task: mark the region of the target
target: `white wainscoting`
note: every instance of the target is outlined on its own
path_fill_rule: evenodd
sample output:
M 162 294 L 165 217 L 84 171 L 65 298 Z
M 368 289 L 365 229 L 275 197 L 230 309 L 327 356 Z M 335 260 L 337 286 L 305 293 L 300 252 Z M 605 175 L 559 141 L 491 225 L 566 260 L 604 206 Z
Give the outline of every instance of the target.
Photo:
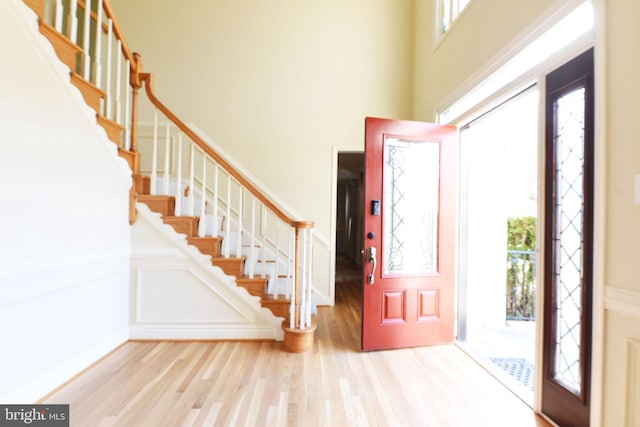
M 640 340 L 627 339 L 627 372 L 628 372 L 626 389 L 627 393 L 626 410 L 626 427 L 636 427 L 640 425 Z
M 605 307 L 608 312 L 606 331 L 607 343 L 604 372 L 605 389 L 610 391 L 605 397 L 605 414 L 604 425 L 623 425 L 627 427 L 640 427 L 640 292 L 616 287 L 608 286 L 605 290 Z
M 184 235 L 176 233 L 171 226 L 163 224 L 159 214 L 151 212 L 146 205 L 137 204 L 139 216 L 132 229 L 133 254 L 131 270 L 132 274 L 130 328 L 130 339 L 282 339 L 281 318 L 274 317 L 270 310 L 261 307 L 259 298 L 251 295 L 243 288 L 236 286 L 235 278 L 226 275 L 217 267 L 211 265 L 209 256 L 201 254 L 195 247 L 188 245 Z

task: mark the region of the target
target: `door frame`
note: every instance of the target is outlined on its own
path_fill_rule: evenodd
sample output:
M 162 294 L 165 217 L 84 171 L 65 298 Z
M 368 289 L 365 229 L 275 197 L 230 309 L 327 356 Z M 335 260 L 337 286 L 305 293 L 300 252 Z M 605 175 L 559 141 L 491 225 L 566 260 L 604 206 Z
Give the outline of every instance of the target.
M 604 35 L 596 30 L 603 27 L 603 13 L 596 13 L 603 8 L 601 0 L 593 0 L 596 19 L 593 31 L 586 37 L 581 37 L 555 55 L 538 64 L 504 87 L 488 96 L 483 100 L 450 122 L 440 124 L 452 124 L 460 129 L 499 105 L 532 84 L 536 84 L 540 93 L 539 109 L 538 154 L 538 218 L 544 218 L 545 164 L 545 76 L 590 48 L 595 49 L 594 68 L 595 121 L 594 146 L 594 180 L 593 269 L 592 333 L 590 409 L 590 418 L 595 422 L 602 418 L 602 369 L 604 361 L 604 299 L 605 291 L 604 274 L 605 234 L 606 166 L 606 124 L 604 94 L 606 89 L 604 76 L 606 71 Z M 542 349 L 543 333 L 543 269 L 538 269 L 536 279 L 539 287 L 536 293 L 536 319 L 540 319 L 536 326 L 535 361 L 535 388 L 533 409 L 537 412 L 541 412 L 543 353 Z M 527 34 L 515 40 L 504 50 L 511 55 L 500 54 L 500 64 L 505 63 L 531 40 L 531 34 Z M 480 69 L 468 80 L 476 84 L 466 88 L 468 92 L 499 68 L 494 61 L 487 66 Z M 566 9 L 556 11 L 545 24 L 534 31 L 541 34 L 568 13 Z M 537 230 L 539 252 L 538 259 L 544 259 L 544 221 L 538 221 Z M 437 112 L 444 111 L 465 95 L 457 92 L 458 98 L 438 108 Z M 436 122 L 441 118 L 436 113 Z

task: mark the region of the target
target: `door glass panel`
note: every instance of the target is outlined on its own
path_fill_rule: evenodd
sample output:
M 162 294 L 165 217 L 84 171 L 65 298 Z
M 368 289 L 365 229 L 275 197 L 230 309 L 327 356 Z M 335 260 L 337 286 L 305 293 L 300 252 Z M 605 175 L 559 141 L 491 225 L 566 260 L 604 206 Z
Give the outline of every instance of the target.
M 581 346 L 581 325 L 583 269 L 583 257 L 584 175 L 584 138 L 585 92 L 583 87 L 561 97 L 555 102 L 556 132 L 554 136 L 556 149 L 556 217 L 558 221 L 554 237 L 556 259 L 554 269 L 554 278 L 556 291 L 556 349 L 554 359 L 554 379 L 573 392 L 579 395 L 581 388 L 580 352 Z
M 411 141 L 394 138 L 385 138 L 384 147 L 383 186 L 383 250 L 383 274 L 425 274 L 438 272 L 438 222 L 440 166 L 440 144 L 435 142 Z

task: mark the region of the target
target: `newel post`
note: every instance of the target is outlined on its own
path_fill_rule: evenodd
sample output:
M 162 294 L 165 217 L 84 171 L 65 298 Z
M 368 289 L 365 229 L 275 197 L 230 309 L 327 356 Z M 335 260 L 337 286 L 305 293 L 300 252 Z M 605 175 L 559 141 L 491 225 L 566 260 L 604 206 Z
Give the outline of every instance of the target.
M 139 53 L 133 53 L 134 61 L 131 65 L 130 70 L 130 82 L 132 94 L 131 105 L 131 126 L 130 145 L 129 150 L 132 154 L 133 159 L 132 172 L 133 184 L 130 192 L 129 223 L 134 224 L 137 215 L 135 207 L 136 195 L 144 192 L 144 180 L 140 172 L 140 154 L 137 147 L 138 101 L 138 95 L 141 84 L 140 76 L 142 69 L 142 64 Z
M 311 293 L 310 271 L 312 264 L 312 252 L 310 248 L 312 242 L 308 241 L 310 235 L 309 231 L 313 228 L 314 223 L 309 221 L 302 221 L 294 223 L 295 231 L 295 242 L 294 253 L 295 257 L 294 274 L 294 287 L 291 297 L 290 319 L 284 321 L 282 325 L 284 333 L 284 349 L 289 352 L 307 352 L 313 347 L 314 336 L 317 325 L 314 318 L 306 320 L 307 310 L 310 317 Z

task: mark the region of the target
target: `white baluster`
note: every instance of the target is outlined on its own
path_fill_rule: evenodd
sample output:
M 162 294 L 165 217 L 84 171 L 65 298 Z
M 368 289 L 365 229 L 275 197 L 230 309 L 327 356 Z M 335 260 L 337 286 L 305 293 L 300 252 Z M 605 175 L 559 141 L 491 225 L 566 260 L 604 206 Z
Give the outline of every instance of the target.
M 90 48 L 90 37 L 91 9 L 91 0 L 85 0 L 84 20 L 83 35 L 83 76 L 85 80 L 90 81 L 90 69 L 91 65 Z
M 157 194 L 157 171 L 158 149 L 158 111 L 156 108 L 154 112 L 153 137 L 153 150 L 152 159 L 151 182 L 151 189 L 150 194 Z
M 122 60 L 123 56 L 121 52 L 122 52 L 122 42 L 118 39 L 116 43 L 116 80 L 115 103 L 115 120 L 118 124 L 122 124 L 121 109 L 121 103 L 122 81 Z
M 212 225 L 213 231 L 213 237 L 217 237 L 218 235 L 218 194 L 218 178 L 219 176 L 217 163 L 214 163 L 214 176 L 213 199 L 213 216 L 214 224 Z
M 226 238 L 224 239 L 225 247 L 225 257 L 230 257 L 230 248 L 231 226 L 231 182 L 232 176 L 227 174 L 227 188 L 226 211 Z
M 168 120 L 166 125 L 165 146 L 165 160 L 164 164 L 163 185 L 163 195 L 170 195 L 169 186 L 169 173 L 170 151 L 170 123 Z
M 56 0 L 56 2 L 54 8 L 54 27 L 56 31 L 62 34 L 63 33 L 62 28 L 64 9 L 62 2 L 62 0 Z
M 305 329 L 305 315 L 307 303 L 306 297 L 307 297 L 305 285 L 306 273 L 306 233 L 304 229 L 301 229 L 299 237 L 299 245 L 300 252 L 298 260 L 301 269 L 299 277 L 299 290 L 296 291 L 300 296 L 299 307 L 299 329 Z
M 286 262 L 287 262 L 287 275 L 289 282 L 286 288 L 287 293 L 286 296 L 287 299 L 291 298 L 291 295 L 293 292 L 295 277 L 294 259 L 295 243 L 295 231 L 292 227 L 289 230 L 289 245 Z
M 194 190 L 194 177 L 195 169 L 194 164 L 195 166 L 194 160 L 195 152 L 195 145 L 192 141 L 190 144 L 190 159 L 189 170 L 190 168 L 189 177 L 189 190 L 188 211 L 188 215 L 193 217 L 194 213 L 194 201 L 195 197 Z
M 131 147 L 131 96 L 132 90 L 130 84 L 130 61 L 126 59 L 124 68 L 125 76 L 125 83 L 124 87 L 125 93 L 125 147 L 128 151 Z
M 182 190 L 181 186 L 182 180 L 182 133 L 179 129 L 178 137 L 177 170 L 176 194 L 175 195 L 176 199 L 175 208 L 175 215 L 179 217 L 182 213 L 181 205 L 182 207 Z
M 266 277 L 266 256 L 267 246 L 266 244 L 268 240 L 267 237 L 268 236 L 266 230 L 267 230 L 266 217 L 266 206 L 262 203 L 260 204 L 261 208 L 260 210 L 261 212 L 261 236 L 263 240 L 261 247 L 260 255 L 262 263 L 261 279 Z M 277 242 L 277 236 L 276 238 L 276 244 Z M 277 233 L 277 227 L 276 230 Z
M 77 32 L 78 28 L 77 9 L 77 0 L 70 0 L 70 7 L 68 17 L 68 33 L 69 39 L 73 44 L 77 44 Z
M 274 280 L 273 293 L 275 298 L 278 298 L 279 292 L 279 264 L 280 260 L 279 239 L 279 224 L 276 224 L 275 229 L 275 259 Z
M 295 279 L 296 277 L 295 268 L 292 268 L 292 275 L 291 273 L 292 283 L 290 289 L 290 295 L 288 296 L 290 299 L 290 306 L 289 310 L 290 320 L 290 328 L 294 329 L 295 325 L 295 310 L 296 298 Z M 290 244 L 290 248 L 289 255 L 291 258 L 291 254 L 295 252 L 295 229 L 291 229 Z
M 236 244 L 236 257 L 242 257 L 241 251 L 242 241 L 242 232 L 243 210 L 243 192 L 244 188 L 240 184 L 239 191 L 238 211 L 238 215 L 237 228 L 238 236 Z
M 254 255 L 255 249 L 254 251 L 255 243 L 255 226 L 256 220 L 255 222 L 256 209 L 255 196 L 252 195 L 251 218 L 251 226 L 250 230 L 251 236 L 249 262 L 249 276 L 252 280 L 254 277 L 254 271 L 256 259 Z
M 202 166 L 203 170 L 202 175 L 202 183 L 201 206 L 200 219 L 202 222 L 201 232 L 199 232 L 199 237 L 204 237 L 206 234 L 206 192 L 207 188 L 206 184 L 207 174 L 207 157 L 205 153 L 203 153 L 203 161 Z M 211 225 L 215 227 L 215 222 Z
M 97 15 L 95 33 L 95 41 L 94 64 L 94 84 L 99 88 L 103 88 L 102 79 L 102 59 L 101 55 L 102 45 L 102 24 L 103 4 L 103 0 L 98 0 L 97 11 Z
M 306 319 L 306 325 L 310 327 L 311 325 L 312 293 L 313 251 L 313 229 L 309 228 L 306 233 L 306 241 L 307 245 L 306 258 L 306 270 L 305 289 L 307 294 L 306 301 L 307 302 L 305 315 Z
M 113 21 L 109 17 L 108 21 L 107 58 L 107 64 L 106 83 L 105 87 L 106 97 L 106 109 L 105 113 L 107 118 L 113 119 L 112 94 L 111 90 L 112 82 L 112 70 L 113 26 Z

